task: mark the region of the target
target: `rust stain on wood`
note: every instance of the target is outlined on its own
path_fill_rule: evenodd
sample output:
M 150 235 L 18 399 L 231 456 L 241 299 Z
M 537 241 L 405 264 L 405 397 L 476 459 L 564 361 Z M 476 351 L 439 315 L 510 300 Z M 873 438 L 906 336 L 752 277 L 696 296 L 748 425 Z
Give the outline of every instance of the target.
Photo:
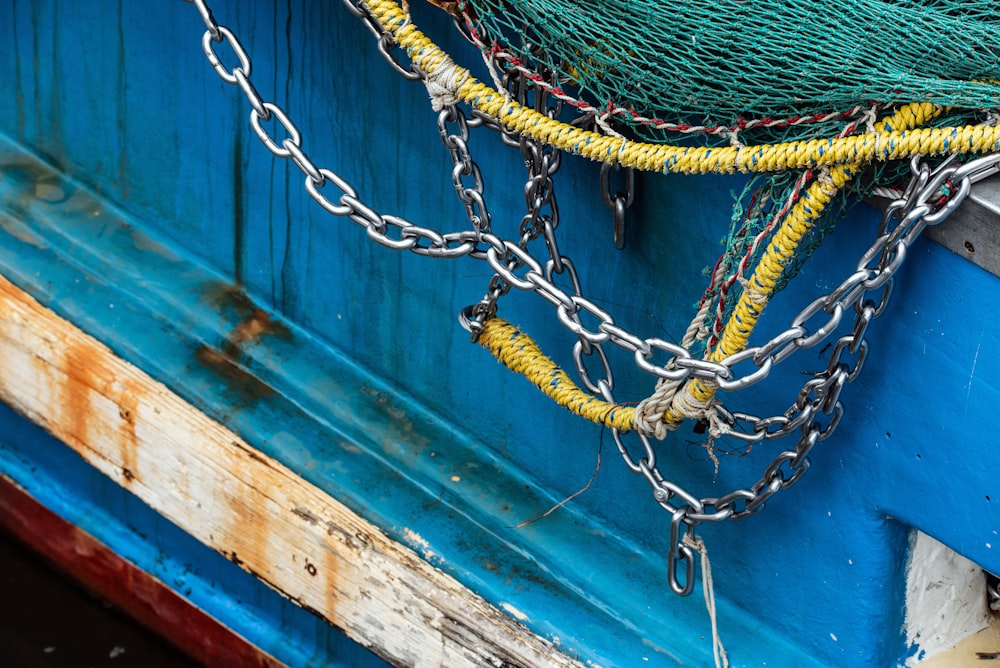
M 82 443 L 88 443 L 107 427 L 109 421 L 101 412 L 105 410 L 110 411 L 117 407 L 118 419 L 112 438 L 118 447 L 118 457 L 116 463 L 120 470 L 120 480 L 126 487 L 130 486 L 139 474 L 138 463 L 138 443 L 135 432 L 136 413 L 139 408 L 139 398 L 136 385 L 115 377 L 101 365 L 102 349 L 86 340 L 69 339 L 59 342 L 64 346 L 65 374 L 58 386 L 62 401 L 61 406 L 71 435 Z
M 166 517 L 288 597 L 312 610 L 396 665 L 455 666 L 504 665 L 580 666 L 552 646 L 359 516 L 326 493 L 253 446 L 49 310 L 0 275 L 0 360 L 9 371 L 0 375 L 0 396 L 55 435 L 104 473 L 120 481 L 124 462 L 132 475 L 130 490 Z M 234 331 L 244 346 L 265 335 L 266 320 L 249 310 Z
M 128 488 L 138 475 L 138 444 L 135 431 L 135 422 L 139 404 L 139 394 L 134 391 L 135 385 L 114 377 L 101 363 L 103 351 L 97 346 L 85 340 L 75 339 L 63 339 L 56 344 L 63 346 L 64 368 L 65 375 L 58 378 L 59 408 L 52 408 L 61 412 L 66 431 L 70 437 L 84 444 L 88 444 L 107 428 L 108 420 L 101 411 L 109 411 L 116 407 L 119 419 L 112 437 L 118 448 L 118 458 L 114 463 L 120 468 L 120 480 Z
M 120 421 L 118 433 L 120 441 L 120 448 L 122 475 L 127 487 L 133 481 L 138 474 L 138 442 L 136 434 L 136 421 L 139 408 L 139 393 L 135 384 L 126 381 L 117 395 Z
M 260 491 L 255 487 L 250 460 L 240 453 L 236 453 L 227 460 L 227 468 L 218 472 L 220 476 L 232 478 L 230 482 L 220 479 L 219 484 L 227 488 L 227 493 L 218 499 L 227 506 L 217 510 L 217 521 L 226 528 L 222 535 L 228 542 L 234 556 L 239 552 L 242 569 L 249 570 L 247 563 L 271 565 L 266 550 L 267 536 L 269 532 L 268 519 L 263 513 L 258 513 Z
M 287 327 L 280 322 L 272 321 L 269 313 L 259 308 L 254 308 L 247 317 L 236 326 L 222 346 L 222 351 L 234 357 L 239 355 L 242 349 L 248 344 L 257 344 L 262 336 L 275 336 L 289 339 L 291 335 Z
M 62 342 L 65 346 L 64 352 L 66 377 L 58 386 L 59 398 L 59 409 L 62 415 L 61 422 L 70 437 L 81 443 L 89 442 L 91 403 L 90 399 L 93 383 L 89 369 L 92 361 L 86 351 L 80 345 L 73 342 Z
M 224 315 L 232 311 L 241 319 L 218 346 L 203 345 L 196 350 L 195 357 L 202 365 L 210 369 L 225 381 L 230 391 L 228 398 L 235 408 L 245 407 L 263 398 L 274 394 L 274 389 L 246 368 L 250 359 L 249 351 L 267 337 L 286 339 L 293 338 L 290 329 L 280 322 L 272 319 L 270 313 L 258 307 L 238 286 L 219 284 L 211 287 L 206 293 L 206 300 Z
M 281 338 L 290 339 L 292 335 L 288 327 L 277 321 L 272 320 L 269 313 L 257 305 L 238 285 L 220 282 L 209 284 L 204 293 L 204 300 L 210 304 L 220 313 L 224 315 L 231 313 L 242 321 L 235 329 L 242 332 L 241 336 L 255 341 L 262 335 L 273 336 Z
M 330 619 L 337 619 L 345 616 L 340 610 L 340 600 L 343 595 L 340 591 L 339 572 L 342 566 L 344 545 L 357 553 L 358 560 L 364 558 L 362 552 L 364 541 L 360 541 L 331 520 L 312 510 L 301 505 L 293 505 L 290 512 L 310 526 L 316 528 L 318 539 L 313 542 L 311 554 L 305 554 L 302 567 L 310 577 L 317 578 L 317 593 L 324 602 L 321 614 Z M 298 561 L 293 553 L 292 558 L 293 562 Z

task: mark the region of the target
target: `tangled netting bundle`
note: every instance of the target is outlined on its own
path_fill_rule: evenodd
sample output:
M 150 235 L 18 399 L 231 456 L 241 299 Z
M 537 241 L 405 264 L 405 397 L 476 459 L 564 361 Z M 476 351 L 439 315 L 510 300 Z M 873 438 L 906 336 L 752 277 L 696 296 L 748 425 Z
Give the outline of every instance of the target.
M 767 143 L 864 133 L 908 103 L 931 103 L 939 108 L 920 121 L 923 127 L 987 123 L 1000 104 L 1000 12 L 996 0 L 696 0 L 682 3 L 655 0 L 467 0 L 459 3 L 472 36 L 500 71 L 515 72 L 582 113 L 592 114 L 604 130 L 653 142 L 710 145 Z M 712 335 L 696 345 L 710 351 L 741 293 L 746 272 L 760 260 L 769 233 L 817 176 L 805 171 L 755 176 L 736 199 L 732 222 L 701 302 L 712 301 L 703 325 Z M 878 164 L 862 179 L 853 178 L 835 196 L 786 265 L 776 292 L 792 277 L 850 202 L 870 195 L 874 186 L 905 183 L 905 166 Z
M 1000 15 L 995 0 L 703 0 L 691 2 L 665 2 L 655 0 L 466 0 L 465 10 L 485 49 L 507 64 L 537 63 L 555 70 L 576 87 L 575 94 L 595 108 L 616 110 L 615 120 L 638 127 L 645 138 L 657 140 L 657 130 L 668 124 L 743 127 L 749 121 L 851 114 L 856 107 L 879 103 L 926 102 L 967 109 L 1000 107 Z M 813 136 L 815 131 L 799 126 L 796 136 Z

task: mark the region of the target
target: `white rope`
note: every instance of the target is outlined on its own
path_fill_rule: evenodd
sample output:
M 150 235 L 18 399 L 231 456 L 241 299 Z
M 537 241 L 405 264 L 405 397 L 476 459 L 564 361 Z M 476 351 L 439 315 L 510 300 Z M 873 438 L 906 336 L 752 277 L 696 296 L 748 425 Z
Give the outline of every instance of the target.
M 903 191 L 899 189 L 887 187 L 876 187 L 871 191 L 872 196 L 893 200 L 898 199 L 903 196 Z
M 686 379 L 675 380 L 659 379 L 653 394 L 640 402 L 636 407 L 635 416 L 636 430 L 646 435 L 651 435 L 660 440 L 664 439 L 669 431 L 677 428 L 678 424 L 670 425 L 664 422 L 663 415 L 670 408 L 679 389 L 686 384 Z M 707 338 L 709 331 L 703 324 L 713 302 L 706 299 L 689 325 L 681 342 L 684 348 L 689 349 L 696 343 Z
M 486 50 L 482 48 L 481 52 L 483 60 L 486 66 L 496 90 L 502 93 L 506 99 L 510 99 L 510 94 L 503 82 L 498 72 L 492 57 L 488 56 Z
M 666 423 L 663 418 L 665 411 L 669 409 L 678 391 L 685 383 L 687 379 L 672 380 L 660 379 L 657 383 L 653 394 L 640 402 L 635 406 L 634 421 L 636 430 L 642 434 L 654 436 L 657 440 L 663 440 L 669 431 L 676 429 L 679 425 Z M 666 368 L 673 368 L 672 363 Z
M 876 133 L 876 123 L 878 119 L 877 113 L 878 105 L 874 105 L 868 108 L 862 115 L 865 123 L 866 131 L 869 133 Z
M 440 111 L 445 108 L 453 106 L 460 101 L 458 94 L 459 87 L 470 77 L 469 72 L 459 66 L 450 58 L 446 58 L 432 73 L 424 72 L 424 81 L 431 99 L 433 111 Z
M 706 546 L 700 537 L 689 533 L 684 536 L 683 543 L 699 552 L 701 565 L 703 592 L 706 606 L 711 622 L 713 649 L 713 656 L 716 668 L 729 668 L 728 657 L 725 650 L 718 630 L 714 589 L 710 563 Z
M 609 112 L 605 112 L 594 115 L 594 121 L 599 128 L 606 134 L 623 140 L 618 152 L 619 161 L 620 163 L 620 157 L 627 144 L 625 136 L 614 130 L 608 122 L 611 115 Z

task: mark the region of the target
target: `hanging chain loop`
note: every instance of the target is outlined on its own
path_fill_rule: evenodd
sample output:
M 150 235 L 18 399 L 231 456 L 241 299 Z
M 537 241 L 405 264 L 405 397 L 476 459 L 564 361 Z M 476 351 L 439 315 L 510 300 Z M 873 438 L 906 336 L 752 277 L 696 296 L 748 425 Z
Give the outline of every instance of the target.
M 633 204 L 635 195 L 635 169 L 617 166 L 612 167 L 611 163 L 602 163 L 600 175 L 600 190 L 603 204 L 613 211 L 613 228 L 614 242 L 616 249 L 621 250 L 625 248 L 626 238 L 625 226 L 626 222 L 626 210 Z M 611 184 L 611 172 L 623 171 L 623 190 L 615 190 Z

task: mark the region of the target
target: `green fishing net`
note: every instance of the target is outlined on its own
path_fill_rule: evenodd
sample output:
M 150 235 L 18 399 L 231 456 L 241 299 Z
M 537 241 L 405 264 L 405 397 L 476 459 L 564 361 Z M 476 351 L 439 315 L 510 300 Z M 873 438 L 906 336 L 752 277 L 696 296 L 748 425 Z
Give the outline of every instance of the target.
M 466 0 L 460 4 L 470 34 L 498 73 L 518 77 L 563 102 L 563 114 L 591 115 L 602 130 L 656 143 L 713 145 L 770 143 L 862 133 L 906 102 L 929 102 L 945 107 L 931 125 L 940 126 L 990 122 L 990 114 L 1000 106 L 1000 7 L 995 0 L 710 0 L 679 2 L 656 0 Z M 764 253 L 769 233 L 816 175 L 808 171 L 755 176 L 735 198 L 733 217 L 719 260 L 705 271 L 710 280 L 701 301 L 713 303 L 702 324 L 710 336 L 695 345 L 708 351 L 743 290 L 741 283 Z M 777 289 L 789 281 L 851 202 L 869 196 L 875 187 L 907 182 L 907 165 L 881 164 L 839 193 L 786 268 Z
M 656 141 L 668 138 L 675 127 L 730 128 L 760 134 L 744 142 L 816 136 L 815 121 L 850 117 L 874 104 L 925 102 L 968 109 L 1000 107 L 1000 13 L 994 0 L 707 0 L 683 2 L 652 0 L 466 0 L 465 9 L 482 47 L 503 66 L 532 68 L 532 62 L 557 71 L 574 90 L 568 94 L 580 104 L 610 113 L 616 122 L 636 128 L 642 137 Z

